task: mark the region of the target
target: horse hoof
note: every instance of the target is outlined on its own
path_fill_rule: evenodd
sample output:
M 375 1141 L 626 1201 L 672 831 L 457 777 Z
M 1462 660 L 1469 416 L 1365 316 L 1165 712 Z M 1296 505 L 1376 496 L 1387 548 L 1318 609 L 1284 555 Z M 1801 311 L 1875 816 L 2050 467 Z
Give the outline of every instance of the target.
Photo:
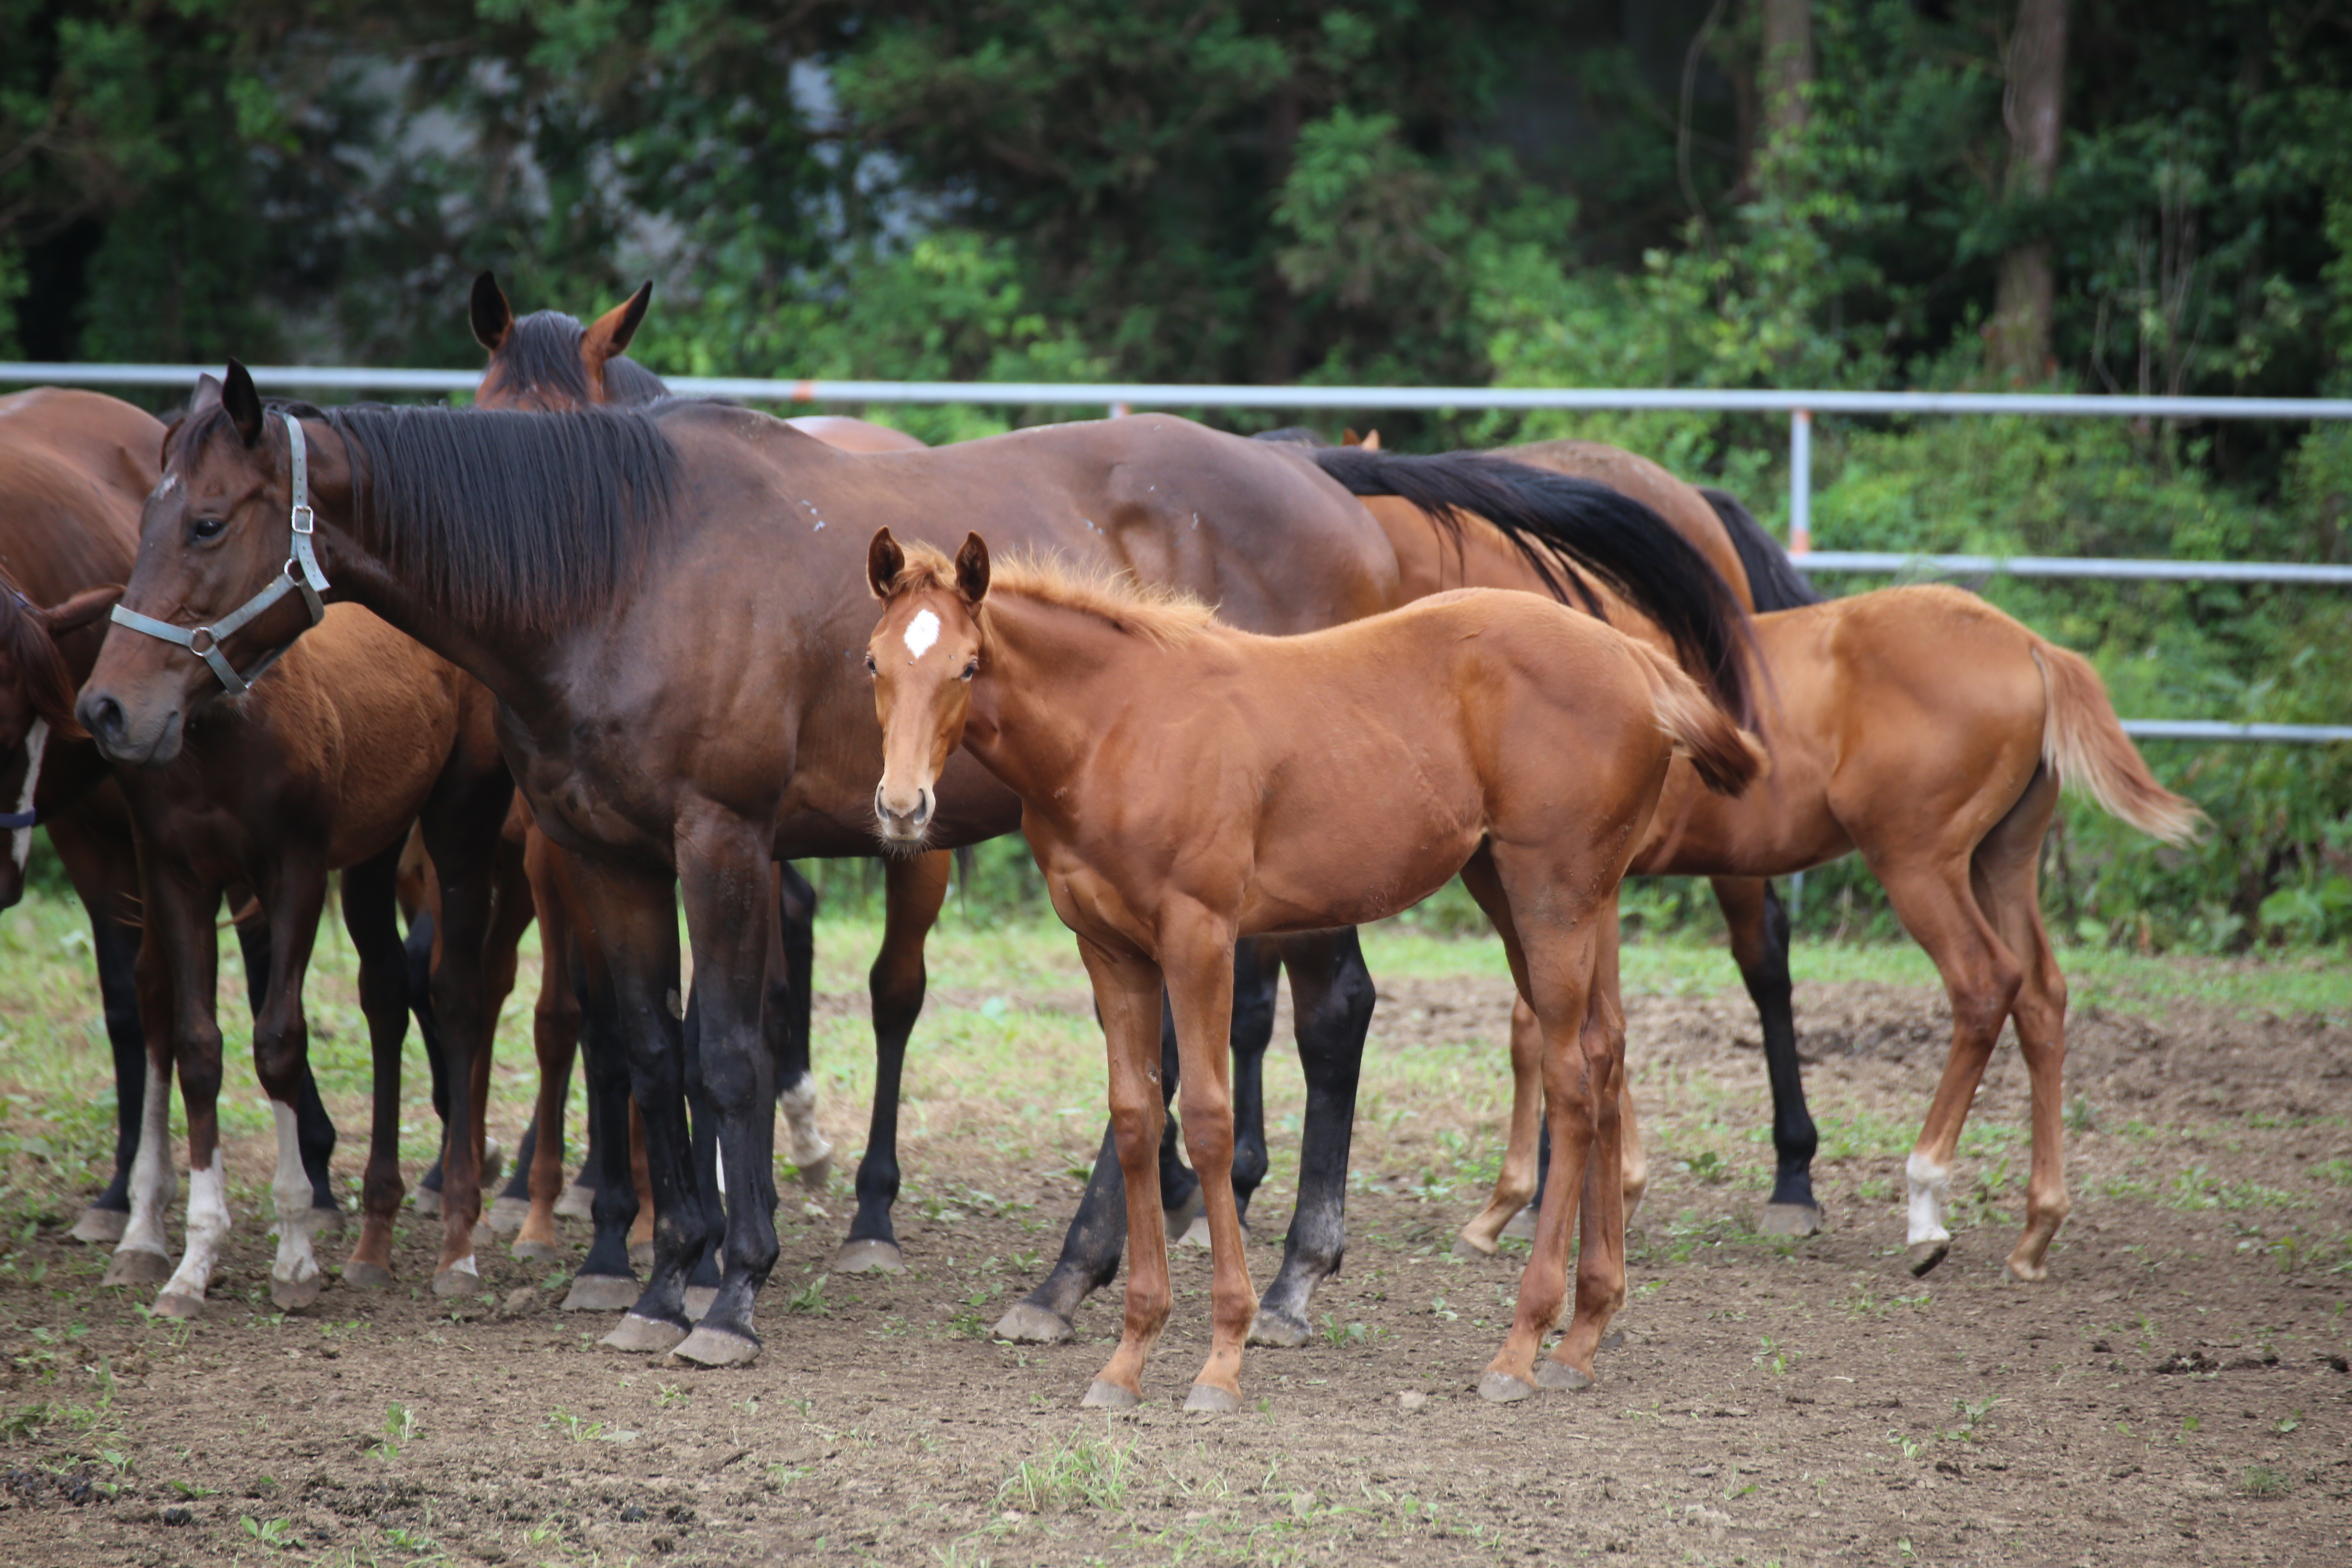
M 674 1361 L 712 1369 L 748 1366 L 758 1358 L 761 1348 L 759 1342 L 739 1334 L 710 1327 L 698 1327 L 676 1346 L 671 1354 Z
M 2050 1271 L 2046 1261 L 2028 1261 L 2013 1257 L 2008 1261 L 2007 1268 L 2012 1278 L 2023 1283 L 2042 1283 L 2049 1279 Z
M 1312 1335 L 1311 1327 L 1302 1319 L 1297 1319 L 1275 1310 L 1261 1307 L 1255 1318 L 1247 1341 L 1247 1344 L 1280 1348 L 1296 1348 L 1307 1343 Z
M 654 1265 L 655 1254 L 653 1242 L 649 1240 L 632 1244 L 629 1248 L 629 1258 L 633 1268 L 650 1270 Z
M 1483 1242 L 1465 1230 L 1457 1236 L 1452 1246 L 1452 1255 L 1458 1258 L 1475 1260 L 1494 1258 L 1499 1249 L 1492 1244 Z
M 1536 1368 L 1536 1382 L 1542 1388 L 1565 1391 L 1578 1391 L 1596 1386 L 1597 1379 L 1567 1363 L 1547 1357 Z
M 553 1206 L 553 1214 L 560 1218 L 586 1221 L 593 1221 L 593 1189 L 575 1183 L 568 1187 Z
M 421 1217 L 439 1217 L 443 1213 L 442 1194 L 436 1189 L 420 1187 L 415 1193 L 412 1200 L 415 1212 Z
M 798 1181 L 807 1189 L 822 1192 L 829 1187 L 834 1169 L 834 1156 L 829 1152 L 824 1156 L 796 1167 Z
M 1210 1249 L 1213 1246 L 1209 1223 L 1204 1214 L 1194 1218 L 1178 1239 L 1180 1244 L 1190 1244 L 1204 1249 Z
M 520 1230 L 530 1215 L 531 1206 L 530 1199 L 511 1196 L 499 1196 L 491 1205 L 486 1223 L 494 1233 L 501 1237 L 513 1235 Z
M 476 1268 L 453 1266 L 436 1272 L 432 1282 L 432 1290 L 436 1297 L 446 1299 L 475 1294 L 482 1289 L 482 1282 Z
M 1517 1212 L 1507 1221 L 1499 1234 L 1502 1237 L 1532 1241 L 1536 1232 L 1538 1210 L 1534 1205 L 1529 1205 Z
M 626 1314 L 618 1325 L 598 1342 L 604 1347 L 626 1352 L 660 1353 L 673 1349 L 688 1337 L 688 1331 L 685 1326 L 642 1316 L 633 1311 Z
M 173 1270 L 171 1259 L 164 1254 L 142 1248 L 116 1250 L 100 1282 L 105 1286 L 148 1286 L 160 1285 L 170 1279 Z
M 1949 1242 L 1947 1238 L 1912 1243 L 1907 1250 L 1907 1266 L 1909 1273 L 1915 1278 L 1925 1276 L 1944 1260 L 1948 1251 Z
M 992 1332 L 992 1339 L 1021 1343 L 1055 1344 L 1070 1342 L 1075 1336 L 1072 1323 L 1045 1309 L 1023 1300 L 1011 1308 L 996 1324 Z
M 177 1292 L 167 1291 L 158 1296 L 153 1304 L 152 1310 L 155 1316 L 183 1321 L 192 1321 L 200 1317 L 205 1305 L 203 1298 Z
M 272 1302 L 281 1311 L 291 1312 L 302 1310 L 315 1304 L 323 1291 L 324 1277 L 315 1274 L 305 1279 L 284 1279 L 272 1276 L 270 1290 Z
M 575 1277 L 561 1310 L 568 1311 L 625 1311 L 633 1306 L 642 1293 L 643 1288 L 634 1277 L 582 1274 Z
M 1232 1414 L 1242 1410 L 1243 1403 L 1238 1393 L 1206 1384 L 1196 1384 L 1191 1389 L 1182 1407 L 1187 1412 L 1200 1411 L 1219 1414 Z
M 698 1322 L 707 1316 L 716 1299 L 719 1288 L 688 1286 L 683 1289 L 683 1311 L 689 1321 Z
M 1534 1384 L 1507 1373 L 1491 1370 L 1483 1374 L 1477 1385 L 1477 1392 L 1483 1399 L 1497 1404 L 1517 1402 L 1531 1398 L 1538 1391 Z
M 1807 1237 L 1820 1233 L 1823 1227 L 1823 1214 L 1817 1205 L 1776 1203 L 1767 1205 L 1762 1210 L 1758 1228 L 1764 1235 L 1797 1238 Z
M 551 1243 L 531 1240 L 516 1242 L 510 1249 L 510 1256 L 520 1261 L 537 1264 L 559 1262 L 562 1256 L 562 1250 Z
M 343 1265 L 341 1275 L 341 1280 L 346 1288 L 373 1291 L 388 1289 L 394 1283 L 394 1278 L 388 1267 L 374 1262 L 355 1259 Z
M 1188 1234 L 1192 1226 L 1205 1215 L 1205 1200 L 1203 1193 L 1197 1186 L 1192 1194 L 1181 1203 L 1163 1210 L 1166 1233 L 1173 1237 Z
M 1133 1409 L 1140 1404 L 1139 1394 L 1097 1377 L 1092 1383 L 1081 1403 L 1082 1407 L 1118 1410 Z
M 872 1238 L 846 1240 L 837 1251 L 832 1268 L 834 1272 L 846 1274 L 867 1273 L 897 1273 L 902 1271 L 905 1266 L 901 1250 L 894 1242 Z
M 128 1212 L 92 1205 L 86 1209 L 69 1233 L 71 1239 L 89 1244 L 110 1244 L 120 1242 L 127 1227 Z
M 342 1236 L 346 1226 L 346 1215 L 340 1206 L 333 1204 L 315 1205 L 309 1211 L 313 1238 Z

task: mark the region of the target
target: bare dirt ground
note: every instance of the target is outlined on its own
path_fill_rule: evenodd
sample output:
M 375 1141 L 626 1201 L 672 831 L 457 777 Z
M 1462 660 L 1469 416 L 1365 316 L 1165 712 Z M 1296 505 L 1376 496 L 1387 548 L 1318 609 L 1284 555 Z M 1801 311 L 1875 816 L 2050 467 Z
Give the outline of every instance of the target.
M 757 1366 L 710 1375 L 597 1350 L 601 1324 L 554 1311 L 561 1279 L 485 1252 L 485 1297 L 458 1304 L 334 1291 L 306 1319 L 272 1314 L 252 1195 L 266 1178 L 266 1150 L 233 1152 L 247 1195 L 210 1314 L 192 1327 L 147 1321 L 135 1300 L 95 1286 L 104 1258 L 63 1238 L 83 1194 L 66 1186 L 13 1212 L 0 1271 L 0 1563 L 629 1563 L 1498 1562 L 2343 1563 L 2352 1560 L 2352 1040 L 2338 1024 L 2170 1004 L 2159 1018 L 2078 1010 L 2070 1068 L 2074 1213 L 2042 1287 L 2004 1281 L 2025 1161 L 2022 1068 L 2002 1052 L 1964 1146 L 1953 1257 L 1924 1281 L 1904 1272 L 1899 1165 L 1942 1058 L 1947 1021 L 1937 993 L 1880 984 L 1802 986 L 1798 1008 L 1825 1142 L 1818 1171 L 1832 1228 L 1793 1244 L 1752 1230 L 1769 1163 L 1762 1063 L 1744 997 L 1647 998 L 1633 1007 L 1634 1062 L 1657 1174 L 1633 1245 L 1633 1294 L 1599 1389 L 1496 1409 L 1471 1392 L 1508 1318 L 1520 1256 L 1462 1263 L 1446 1252 L 1494 1159 L 1492 1107 L 1450 1108 L 1410 1070 L 1453 1051 L 1498 1079 L 1507 1000 L 1489 983 L 1449 978 L 1384 984 L 1373 1055 L 1407 1076 L 1368 1077 L 1346 1268 L 1318 1300 L 1328 1331 L 1304 1350 L 1251 1352 L 1244 1415 L 1192 1418 L 1175 1409 L 1205 1348 L 1206 1253 L 1180 1247 L 1178 1313 L 1135 1416 L 1110 1420 L 1076 1406 L 1118 1331 L 1115 1292 L 1087 1305 L 1076 1345 L 1015 1349 L 980 1336 L 1051 1257 L 1099 1121 L 1072 1117 L 1051 1152 L 1005 1131 L 982 1102 L 938 1101 L 918 1118 L 900 1226 L 912 1267 L 898 1277 L 824 1277 L 849 1202 L 788 1187 Z M 1271 1278 L 1291 1194 L 1287 1163 L 1260 1198 L 1252 1273 Z M 1013 1014 L 1071 1027 L 1084 995 L 1060 989 L 1015 998 Z M 428 1226 L 404 1227 L 404 1277 L 428 1276 Z M 836 1140 L 864 1110 L 832 1105 Z

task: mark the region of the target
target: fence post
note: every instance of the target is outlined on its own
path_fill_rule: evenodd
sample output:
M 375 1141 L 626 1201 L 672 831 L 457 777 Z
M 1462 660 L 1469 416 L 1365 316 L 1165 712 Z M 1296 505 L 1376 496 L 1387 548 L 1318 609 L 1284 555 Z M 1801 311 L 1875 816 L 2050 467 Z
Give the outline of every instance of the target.
M 1791 412 L 1790 445 L 1790 553 L 1800 556 L 1809 552 L 1811 546 L 1811 455 L 1812 417 L 1810 409 L 1798 409 Z

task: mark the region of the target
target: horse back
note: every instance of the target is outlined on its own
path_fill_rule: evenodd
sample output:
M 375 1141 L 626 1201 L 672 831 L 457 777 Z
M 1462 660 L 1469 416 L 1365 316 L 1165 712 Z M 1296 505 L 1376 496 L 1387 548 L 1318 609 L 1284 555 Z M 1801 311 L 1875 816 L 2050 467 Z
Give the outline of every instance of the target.
M 127 579 L 136 548 L 142 500 L 158 479 L 163 426 L 150 415 L 117 399 L 71 389 L 38 388 L 0 398 L 0 566 L 36 603 L 53 604 L 88 586 Z
M 1747 574 L 1728 531 L 1702 492 L 1648 458 L 1605 444 L 1564 438 L 1506 448 L 1500 454 L 1520 462 L 1566 475 L 1592 479 L 1651 507 L 1716 568 L 1744 607 L 1753 611 L 1755 605 Z

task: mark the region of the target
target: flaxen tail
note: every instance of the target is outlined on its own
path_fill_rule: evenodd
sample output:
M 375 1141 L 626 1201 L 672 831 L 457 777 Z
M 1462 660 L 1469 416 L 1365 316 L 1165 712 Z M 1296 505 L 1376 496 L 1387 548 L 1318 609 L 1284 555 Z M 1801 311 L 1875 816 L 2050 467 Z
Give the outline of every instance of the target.
M 2063 785 L 2080 788 L 2109 814 L 2167 843 L 2182 846 L 2196 838 L 2208 819 L 2194 804 L 2161 787 L 2119 722 L 2104 685 L 2092 665 L 2079 655 L 2036 637 L 2032 653 L 2043 674 L 2048 697 L 2042 756 Z
M 1628 647 L 1637 655 L 1649 684 L 1654 715 L 1660 729 L 1673 740 L 1675 754 L 1688 757 L 1705 786 L 1714 793 L 1735 796 L 1769 771 L 1769 756 L 1756 737 L 1735 723 L 1681 666 L 1644 644 L 1628 639 Z

